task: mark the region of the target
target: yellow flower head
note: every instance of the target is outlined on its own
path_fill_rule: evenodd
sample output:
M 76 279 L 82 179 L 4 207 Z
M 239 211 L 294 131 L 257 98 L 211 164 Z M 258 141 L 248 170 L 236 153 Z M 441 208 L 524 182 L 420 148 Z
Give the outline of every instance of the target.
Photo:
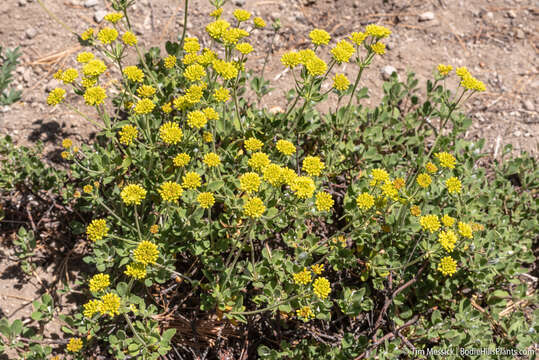
M 242 43 L 238 43 L 235 48 L 241 53 L 244 55 L 247 55 L 253 51 L 254 51 L 254 49 L 251 44 L 244 42 Z
M 86 230 L 86 234 L 87 234 L 89 239 L 94 242 L 102 239 L 108 235 L 109 228 L 108 227 L 105 219 L 94 219 L 88 226 Z
M 355 52 L 355 48 L 352 44 L 347 41 L 343 39 L 343 40 L 339 41 L 335 47 L 331 50 L 331 55 L 332 53 L 333 57 L 339 64 L 345 62 L 349 62 L 349 60 L 353 55 Z
M 448 179 L 447 179 L 445 183 L 446 186 L 450 194 L 455 193 L 460 193 L 461 191 L 461 184 L 460 180 L 456 177 L 452 177 Z
M 392 182 L 387 182 L 381 186 L 381 189 L 383 194 L 386 198 L 390 198 L 396 201 L 397 199 L 398 201 L 398 191 L 395 187 Z
M 411 214 L 416 217 L 421 215 L 421 210 L 419 206 L 415 205 L 413 205 L 410 209 Z
M 471 225 L 467 223 L 461 222 L 459 222 L 458 225 L 458 230 L 460 235 L 462 236 L 470 239 L 473 238 L 473 234 Z
M 317 296 L 322 299 L 323 299 L 327 298 L 331 291 L 331 287 L 329 281 L 324 277 L 319 277 L 314 281 L 313 286 L 313 290 L 316 296 Z
M 135 46 L 138 42 L 138 40 L 135 34 L 129 31 L 126 31 L 122 36 L 122 42 L 126 45 L 131 46 Z
M 89 52 L 82 52 L 78 54 L 76 60 L 80 63 L 87 63 L 95 58 L 95 56 L 93 53 Z
M 296 310 L 296 312 L 297 316 L 303 320 L 304 322 L 308 322 L 311 319 L 315 317 L 315 315 L 309 306 L 304 306 L 300 309 Z
M 253 197 L 246 200 L 243 206 L 243 214 L 246 216 L 253 218 L 258 218 L 262 216 L 266 209 L 261 199 L 257 197 Z
M 96 274 L 90 279 L 89 284 L 89 288 L 91 292 L 98 292 L 105 289 L 110 286 L 110 278 L 108 274 Z
M 102 104 L 107 96 L 105 91 L 101 86 L 97 86 L 93 87 L 87 88 L 83 96 L 87 105 L 95 106 L 98 105 Z
M 183 49 L 186 53 L 197 53 L 200 49 L 201 48 L 199 42 L 197 38 L 193 37 L 189 38 L 185 38 L 184 42 Z
M 164 61 L 164 67 L 168 69 L 171 69 L 176 66 L 177 60 L 176 56 L 172 55 L 168 55 L 163 61 Z
M 440 226 L 441 226 L 437 216 L 435 215 L 425 215 L 427 216 L 422 216 L 420 219 L 420 224 L 423 228 L 424 229 L 429 231 L 433 233 L 438 230 L 439 230 Z
M 156 224 L 155 224 L 151 226 L 149 230 L 150 232 L 151 233 L 155 235 L 156 234 L 159 232 L 159 226 Z
M 444 249 L 448 252 L 452 252 L 454 249 L 457 240 L 457 236 L 452 230 L 448 230 L 446 231 L 442 231 L 440 232 L 438 237 L 438 241 Z
M 202 137 L 203 137 L 204 142 L 211 142 L 213 141 L 213 137 L 212 133 L 205 131 L 207 132 L 204 132 Z
M 445 77 L 446 76 L 452 71 L 453 67 L 454 66 L 448 65 L 439 64 L 437 67 L 437 69 L 440 75 Z
M 92 318 L 95 313 L 99 312 L 99 309 L 101 305 L 101 301 L 97 300 L 93 299 L 95 300 L 90 300 L 90 301 L 83 305 L 84 310 L 83 311 L 83 315 L 88 318 Z
M 361 45 L 366 38 L 369 35 L 361 32 L 352 32 L 350 36 L 350 38 L 354 44 L 359 45 Z
M 311 269 L 315 274 L 320 275 L 321 275 L 324 270 L 324 264 L 315 264 L 311 266 Z
M 320 29 L 315 29 L 310 32 L 309 36 L 311 40 L 314 45 L 326 45 L 330 42 L 331 37 L 327 31 Z
M 174 159 L 173 160 L 174 166 L 178 167 L 182 167 L 186 166 L 189 162 L 191 158 L 188 154 L 184 153 L 179 153 L 181 154 L 176 155 Z
M 205 83 L 202 83 L 198 85 L 192 85 L 188 88 L 184 97 L 187 102 L 188 103 L 192 105 L 198 103 L 201 99 L 203 95 L 203 90 L 205 89 L 206 85 Z
M 102 29 L 98 33 L 97 37 L 101 43 L 105 44 L 109 44 L 115 40 L 116 40 L 118 36 L 118 32 L 117 30 L 113 28 L 106 27 Z
M 120 20 L 123 18 L 123 14 L 119 12 L 115 12 L 117 13 L 110 13 L 106 15 L 105 15 L 104 19 L 114 24 L 115 24 Z
M 257 151 L 261 149 L 263 145 L 263 143 L 259 140 L 253 137 L 251 137 L 245 141 L 244 144 L 246 150 L 251 151 Z
M 134 112 L 140 115 L 148 114 L 152 112 L 156 105 L 149 99 L 145 98 L 138 101 L 134 108 Z
M 303 160 L 302 169 L 302 170 L 306 172 L 311 176 L 319 176 L 324 168 L 325 168 L 325 164 L 321 161 L 319 157 L 309 156 L 308 156 Z
M 130 264 L 129 263 L 126 267 L 126 271 L 125 269 L 124 274 L 135 279 L 139 280 L 144 279 L 147 275 L 146 265 L 139 263 L 135 262 Z
M 416 180 L 419 185 L 423 188 L 427 188 L 430 185 L 432 181 L 431 177 L 427 174 L 424 173 L 419 175 L 418 176 Z
M 160 195 L 164 201 L 173 202 L 177 202 L 183 193 L 183 189 L 182 189 L 181 185 L 175 182 L 168 181 L 163 183 L 158 191 Z
M 388 37 L 391 33 L 392 32 L 388 29 L 386 27 L 374 24 L 371 24 L 366 26 L 365 32 L 366 34 L 379 39 Z
M 456 162 L 456 160 L 454 156 L 446 152 L 439 152 L 441 153 L 436 153 L 435 156 L 440 161 L 440 165 L 443 167 L 447 168 L 454 169 Z
M 167 122 L 160 126 L 159 130 L 160 134 L 160 137 L 162 141 L 169 145 L 172 144 L 176 144 L 183 138 L 183 133 L 179 126 L 179 124 L 174 122 Z
M 466 76 L 470 74 L 467 68 L 465 67 L 460 67 L 456 69 L 456 73 L 461 79 Z
M 223 8 L 221 7 L 219 8 L 218 8 L 214 10 L 210 13 L 210 16 L 215 18 L 217 19 L 221 17 L 219 16 L 221 16 L 223 12 Z
M 462 79 L 460 85 L 464 87 L 465 89 L 475 91 L 482 92 L 486 90 L 486 87 L 483 82 L 475 78 L 469 74 L 466 74 Z
M 128 66 L 123 69 L 123 74 L 130 80 L 134 82 L 142 82 L 144 78 L 144 74 L 143 71 L 136 66 Z
M 152 86 L 148 85 L 141 85 L 137 90 L 137 94 L 141 97 L 151 97 L 156 94 L 156 89 Z
M 349 87 L 350 86 L 350 82 L 348 78 L 343 74 L 336 74 L 333 78 L 333 88 L 334 88 L 342 92 L 346 91 Z
M 456 220 L 452 217 L 446 214 L 441 218 L 441 220 L 444 226 L 448 227 L 452 227 L 454 224 Z
M 291 52 L 284 53 L 281 57 L 281 62 L 284 66 L 292 69 L 293 68 L 299 64 L 300 64 L 301 60 L 300 54 L 296 52 L 291 51 Z
M 432 173 L 436 173 L 438 170 L 437 166 L 431 162 L 428 162 L 425 166 L 425 167 L 427 171 L 428 172 L 432 174 Z
M 71 140 L 66 138 L 62 142 L 62 147 L 66 148 L 64 149 L 69 149 L 73 144 Z
M 207 107 L 202 110 L 204 114 L 208 120 L 218 120 L 219 118 L 219 113 L 214 109 L 211 107 Z
M 212 62 L 212 66 L 214 69 L 223 79 L 228 80 L 235 79 L 238 74 L 238 70 L 231 62 L 227 62 L 222 60 L 217 59 Z
M 95 60 L 91 60 L 84 65 L 82 70 L 84 75 L 89 78 L 97 77 L 103 73 L 107 70 L 107 68 L 103 61 L 102 61 L 98 59 L 93 59 Z
M 220 165 L 221 163 L 220 157 L 215 153 L 211 152 L 210 152 L 203 157 L 203 161 L 207 166 L 211 167 L 215 167 Z
M 234 16 L 239 22 L 243 22 L 249 20 L 251 16 L 251 13 L 245 10 L 241 9 L 235 9 L 233 13 Z
M 240 189 L 248 193 L 259 191 L 258 190 L 261 183 L 261 180 L 258 174 L 253 172 L 249 172 L 240 176 L 239 180 L 240 182 Z
M 294 183 L 298 176 L 294 170 L 289 168 L 283 168 L 281 172 L 281 174 L 282 182 L 286 184 L 291 187 L 292 187 Z
M 50 92 L 48 97 L 47 100 L 47 104 L 51 106 L 54 106 L 58 104 L 64 100 L 66 92 L 64 89 L 60 88 L 55 88 Z
M 88 184 L 83 187 L 83 191 L 88 194 L 93 192 L 93 186 Z
M 315 184 L 312 178 L 304 176 L 297 176 L 291 186 L 292 190 L 298 198 L 305 199 L 312 197 L 316 189 Z
M 81 85 L 85 88 L 89 88 L 95 86 L 97 83 L 97 79 L 95 78 L 90 78 L 84 77 L 81 81 Z
M 356 199 L 356 202 L 359 208 L 363 210 L 368 210 L 374 206 L 374 197 L 368 193 L 364 192 L 364 193 L 359 194 Z
M 197 201 L 203 209 L 204 208 L 210 208 L 214 205 L 215 201 L 214 195 L 210 192 L 201 192 L 197 197 Z
M 187 172 L 182 178 L 182 186 L 187 189 L 195 189 L 201 186 L 202 184 L 201 176 L 198 174 L 194 172 Z
M 83 345 L 83 343 L 81 339 L 79 338 L 70 338 L 70 340 L 66 347 L 66 349 L 70 352 L 78 352 L 82 349 Z
M 230 93 L 228 89 L 222 87 L 220 88 L 215 89 L 213 96 L 216 101 L 221 102 L 225 102 L 229 100 L 230 98 Z
M 92 38 L 94 33 L 94 29 L 93 28 L 89 28 L 83 32 L 80 36 L 83 41 L 86 41 Z
M 294 282 L 299 285 L 305 285 L 309 284 L 312 280 L 311 275 L 311 271 L 304 267 L 303 271 L 293 274 Z
M 445 256 L 447 257 L 442 258 L 439 264 L 437 269 L 445 276 L 452 276 L 457 270 L 457 264 L 453 258 L 449 256 Z
M 206 26 L 206 30 L 209 36 L 215 39 L 220 39 L 225 32 L 230 26 L 230 23 L 225 20 L 221 19 L 219 19 L 211 23 Z
M 384 43 L 378 42 L 370 46 L 373 52 L 379 55 L 384 55 L 385 53 L 386 46 Z
M 284 179 L 283 178 L 283 168 L 280 166 L 276 164 L 271 164 L 263 168 L 263 176 L 264 180 L 265 180 L 273 186 L 278 186 L 282 185 Z
M 405 182 L 403 178 L 397 178 L 393 180 L 393 186 L 398 190 L 402 188 L 405 184 Z
M 69 84 L 76 80 L 79 75 L 78 71 L 76 69 L 72 68 L 69 68 L 64 71 L 63 71 L 60 79 L 65 83 L 63 84 Z
M 164 113 L 169 114 L 171 111 L 172 113 L 172 106 L 170 102 L 165 103 L 162 107 L 161 105 L 161 109 Z
M 383 169 L 377 168 L 371 170 L 371 175 L 376 183 L 380 183 L 389 182 L 390 178 L 389 179 L 389 174 Z
M 265 167 L 271 163 L 267 154 L 263 152 L 255 152 L 248 161 L 248 165 L 254 169 L 260 171 Z
M 325 192 L 319 192 L 318 194 L 317 192 L 315 203 L 318 211 L 328 211 L 333 207 L 334 201 L 329 193 Z
M 109 293 L 102 296 L 100 300 L 100 304 L 99 311 L 102 315 L 108 315 L 112 317 L 119 314 L 119 309 L 121 300 L 119 296 L 113 293 Z
M 289 156 L 295 153 L 296 149 L 294 145 L 289 141 L 285 140 L 278 140 L 276 144 L 276 147 L 279 152 L 287 156 Z
M 185 78 L 192 82 L 199 81 L 206 76 L 206 72 L 203 66 L 202 66 L 198 64 L 194 64 L 190 65 L 184 70 L 183 75 Z
M 126 205 L 140 205 L 142 200 L 146 197 L 146 190 L 138 184 L 131 184 L 124 187 L 121 192 L 121 197 L 123 201 Z
M 155 264 L 159 256 L 159 251 L 157 245 L 149 241 L 145 240 L 141 242 L 133 252 L 133 257 L 136 262 L 146 265 Z
M 187 117 L 187 121 L 188 125 L 192 128 L 197 128 L 197 129 L 201 128 L 205 126 L 207 122 L 207 118 L 203 112 L 199 110 L 196 110 L 189 113 L 188 113 Z
M 253 20 L 253 22 L 256 28 L 264 28 L 266 26 L 266 22 L 261 18 L 259 17 L 255 17 Z
M 319 58 L 315 56 L 309 60 L 305 63 L 305 66 L 307 70 L 311 76 L 320 76 L 324 75 L 327 69 L 327 65 L 326 62 Z

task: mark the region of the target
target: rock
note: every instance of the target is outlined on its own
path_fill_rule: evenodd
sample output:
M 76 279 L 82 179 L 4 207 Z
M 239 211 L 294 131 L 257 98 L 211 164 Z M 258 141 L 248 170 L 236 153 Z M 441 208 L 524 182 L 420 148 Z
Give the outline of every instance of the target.
M 55 79 L 51 79 L 46 85 L 46 91 L 48 92 L 52 91 L 55 88 L 59 86 L 60 86 L 61 83 L 57 80 Z
M 512 19 L 515 19 L 517 16 L 515 11 L 514 10 L 510 10 L 509 12 L 508 10 L 507 16 Z
M 270 15 L 270 18 L 274 21 L 280 18 L 281 14 L 280 16 L 280 13 L 276 12 L 272 12 Z
M 104 10 L 97 10 L 94 14 L 94 19 L 97 23 L 101 23 L 106 15 L 108 14 L 108 12 Z
M 535 111 L 535 106 L 533 102 L 530 100 L 528 99 L 523 101 L 523 106 L 525 110 L 531 111 Z
M 99 1 L 97 0 L 87 0 L 84 2 L 84 6 L 88 8 L 93 7 L 98 5 Z
M 517 39 L 523 39 L 525 38 L 525 34 L 523 30 L 521 29 L 517 29 L 515 35 Z
M 388 65 L 384 67 L 383 67 L 381 71 L 382 76 L 384 80 L 389 80 L 394 72 L 397 73 L 397 70 L 392 66 Z
M 32 27 L 31 27 L 26 30 L 25 34 L 28 39 L 32 39 L 33 38 L 37 35 L 37 30 Z
M 26 69 L 22 66 L 17 66 L 15 70 L 17 74 L 23 74 L 25 70 Z
M 22 7 L 26 6 L 26 0 L 19 0 L 18 3 L 18 5 Z
M 519 130 L 516 131 L 512 134 L 516 137 L 518 137 L 522 136 L 522 132 Z
M 29 83 L 31 81 L 32 77 L 32 72 L 29 68 L 25 70 L 23 74 L 23 80 L 27 83 Z
M 234 0 L 233 2 L 235 6 L 243 7 L 245 5 L 246 1 L 247 0 Z
M 492 20 L 494 18 L 494 14 L 491 12 L 486 12 L 485 14 L 485 18 L 486 18 L 490 20 Z
M 435 18 L 435 16 L 433 12 L 426 12 L 419 15 L 419 21 L 421 22 L 434 20 Z

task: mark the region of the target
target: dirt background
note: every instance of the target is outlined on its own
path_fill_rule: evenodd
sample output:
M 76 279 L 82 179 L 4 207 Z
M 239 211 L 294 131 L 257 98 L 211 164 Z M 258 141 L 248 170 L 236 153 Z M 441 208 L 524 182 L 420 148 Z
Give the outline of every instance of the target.
M 392 29 L 386 55 L 377 58 L 372 67 L 366 71 L 362 86 L 369 86 L 371 98 L 365 104 L 374 105 L 380 98 L 385 66 L 393 66 L 403 80 L 408 70 L 414 70 L 424 88 L 424 80 L 432 77 L 433 70 L 440 63 L 464 66 L 487 85 L 487 91 L 471 99 L 463 108 L 474 121 L 466 136 L 470 139 L 486 138 L 486 151 L 496 158 L 500 157 L 504 144 L 512 144 L 516 152 L 526 150 L 538 156 L 539 104 L 536 95 L 539 91 L 538 66 L 538 21 L 539 9 L 536 2 L 529 0 L 438 0 L 434 1 L 330 0 L 233 0 L 224 7 L 228 14 L 238 5 L 266 19 L 268 27 L 255 33 L 251 40 L 257 51 L 250 59 L 250 68 L 260 72 L 266 53 L 271 53 L 265 74 L 275 89 L 263 102 L 269 108 L 282 104 L 283 95 L 293 84 L 291 73 L 284 72 L 279 60 L 284 51 L 309 47 L 308 32 L 315 27 L 326 29 L 337 41 L 353 31 L 361 31 L 369 22 L 382 24 Z M 87 142 L 94 128 L 79 115 L 63 106 L 51 108 L 46 105 L 47 92 L 57 85 L 51 76 L 57 69 L 75 65 L 74 57 L 81 49 L 73 36 L 46 13 L 36 0 L 3 0 L 0 4 L 0 45 L 12 48 L 20 45 L 23 55 L 15 77 L 14 86 L 23 91 L 22 101 L 8 107 L 0 107 L 0 134 L 10 134 L 17 143 L 28 145 L 40 141 L 45 142 L 47 155 L 57 154 L 62 138 L 69 137 L 77 143 Z M 0 316 L 6 316 L 11 320 L 31 314 L 31 303 L 43 290 L 43 281 L 53 282 L 62 272 L 52 271 L 46 263 L 40 267 L 33 279 L 23 278 L 8 257 L 13 254 L 5 246 L 8 240 L 0 236 L 0 301 Z M 183 0 L 138 0 L 130 13 L 141 47 L 146 48 L 177 39 L 182 30 Z M 79 34 L 88 27 L 103 25 L 97 21 L 110 7 L 105 0 L 43 0 L 46 7 L 62 21 Z M 207 39 L 203 32 L 211 7 L 207 0 L 191 0 L 187 34 Z M 283 25 L 271 47 L 271 22 L 278 17 Z M 94 114 L 72 93 L 67 100 L 89 114 Z M 355 70 L 349 65 L 337 70 L 352 75 Z

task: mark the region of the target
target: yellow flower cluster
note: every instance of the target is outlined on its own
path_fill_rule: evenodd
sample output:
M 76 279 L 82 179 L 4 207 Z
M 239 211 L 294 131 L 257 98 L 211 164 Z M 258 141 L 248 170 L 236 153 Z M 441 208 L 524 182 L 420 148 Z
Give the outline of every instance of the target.
M 235 48 L 241 53 L 244 55 L 247 55 L 253 51 L 254 51 L 254 49 L 251 44 L 245 42 L 243 43 L 238 43 Z
M 313 290 L 315 294 L 316 295 L 320 298 L 323 299 L 327 298 L 331 291 L 331 287 L 329 281 L 324 277 L 319 277 L 314 281 L 313 286 Z
M 123 74 L 130 80 L 134 82 L 142 82 L 144 78 L 144 74 L 143 71 L 136 66 L 128 66 L 123 69 Z
M 385 53 L 386 45 L 380 42 L 378 42 L 370 46 L 373 52 L 379 55 L 384 55 Z
M 469 90 L 481 92 L 486 90 L 486 88 L 485 84 L 471 75 L 468 71 L 466 67 L 459 67 L 461 68 L 457 68 L 456 73 L 461 79 L 460 85 L 466 89 Z
M 129 46 L 135 46 L 138 42 L 136 35 L 129 31 L 127 31 L 122 35 L 122 39 L 123 43 Z
M 366 34 L 379 39 L 388 37 L 391 33 L 392 32 L 388 29 L 386 27 L 374 24 L 371 24 L 366 26 L 365 32 Z
M 133 109 L 136 114 L 142 115 L 151 113 L 155 107 L 155 105 L 151 100 L 147 98 L 142 98 L 144 99 L 139 100 Z
M 121 192 L 120 195 L 123 201 L 127 205 L 140 205 L 142 200 L 146 197 L 146 190 L 141 186 L 137 184 L 131 184 L 124 187 Z
M 97 37 L 101 43 L 105 44 L 109 44 L 116 40 L 118 36 L 118 32 L 117 30 L 113 28 L 106 27 L 102 29 L 98 33 Z
M 454 169 L 456 162 L 456 160 L 454 156 L 446 152 L 440 152 L 435 154 L 435 157 L 440 161 L 440 165 L 443 167 L 447 168 Z
M 324 270 L 324 264 L 315 264 L 311 266 L 311 269 L 315 274 L 320 275 L 321 275 Z
M 215 202 L 215 200 L 214 195 L 210 192 L 202 192 L 197 196 L 197 200 L 201 207 L 204 208 L 209 208 L 213 206 Z
M 76 60 L 80 63 L 87 63 L 95 58 L 95 56 L 93 53 L 87 52 L 82 52 L 78 54 Z
M 322 173 L 320 172 L 325 168 L 325 164 L 321 161 L 319 157 L 309 156 L 308 156 L 303 160 L 302 169 L 302 170 L 306 172 L 311 176 L 318 176 Z
M 432 173 L 436 173 L 438 170 L 437 166 L 431 162 L 428 162 L 425 166 L 425 167 L 427 171 L 428 172 L 432 174 Z
M 126 271 L 125 269 L 124 274 L 138 280 L 143 279 L 147 276 L 147 274 L 146 265 L 145 265 L 141 263 L 135 262 L 130 264 L 129 263 L 126 267 Z
M 333 78 L 333 88 L 334 88 L 342 92 L 346 91 L 349 87 L 350 86 L 350 82 L 348 78 L 343 74 L 336 74 Z
M 105 91 L 102 87 L 98 86 L 93 87 L 87 88 L 83 96 L 87 105 L 94 106 L 102 104 L 107 96 Z
M 223 79 L 228 80 L 235 79 L 238 74 L 238 70 L 234 65 L 233 63 L 224 61 L 222 60 L 215 60 L 212 62 L 212 66 L 214 69 Z
M 270 160 L 267 154 L 263 152 L 255 152 L 248 161 L 248 165 L 254 169 L 255 170 L 259 171 L 270 164 Z
M 299 285 L 305 285 L 309 284 L 312 280 L 311 275 L 311 271 L 304 267 L 303 271 L 293 274 L 293 278 L 295 283 Z
M 312 178 L 304 176 L 297 176 L 291 185 L 292 190 L 298 198 L 303 199 L 311 198 L 316 190 L 315 184 Z
M 276 164 L 270 164 L 263 169 L 263 176 L 264 180 L 265 180 L 273 186 L 281 186 L 284 181 L 285 180 L 283 176 L 283 168 L 280 166 Z
M 331 37 L 327 31 L 320 29 L 315 29 L 310 32 L 309 37 L 310 37 L 313 44 L 318 46 L 319 45 L 326 45 L 330 42 Z
M 249 172 L 240 176 L 239 180 L 240 182 L 240 189 L 248 193 L 259 191 L 258 190 L 261 183 L 261 180 L 258 174 L 253 172 Z
M 335 47 L 331 50 L 331 54 L 332 54 L 334 59 L 340 64 L 344 62 L 349 62 L 349 60 L 353 55 L 355 52 L 355 48 L 352 44 L 347 41 L 343 39 L 343 40 L 339 41 Z
M 442 247 L 448 252 L 452 252 L 454 249 L 457 240 L 457 236 L 452 230 L 448 230 L 446 231 L 442 231 L 439 233 L 438 240 Z
M 206 72 L 203 66 L 202 66 L 198 64 L 192 64 L 187 67 L 184 71 L 183 76 L 187 79 L 192 82 L 199 81 L 206 76 Z
M 148 85 L 141 85 L 137 90 L 137 94 L 141 97 L 151 97 L 156 94 L 156 89 L 152 86 Z
M 82 68 L 83 73 L 86 77 L 91 78 L 96 77 L 104 73 L 107 69 L 107 68 L 103 61 L 98 59 L 88 61 Z
M 133 257 L 135 261 L 144 265 L 155 264 L 159 256 L 159 251 L 157 245 L 149 241 L 145 240 L 141 242 L 133 252 Z
M 243 207 L 243 211 L 244 215 L 245 215 L 252 218 L 258 218 L 262 216 L 266 209 L 261 199 L 257 197 L 253 197 L 246 200 Z
M 246 150 L 251 151 L 257 151 L 261 149 L 263 145 L 263 143 L 259 140 L 253 137 L 251 137 L 243 142 Z
M 243 22 L 249 20 L 251 16 L 251 13 L 245 10 L 241 9 L 236 9 L 235 11 L 234 9 L 233 15 L 239 22 Z
M 164 67 L 168 69 L 172 69 L 176 64 L 177 63 L 177 59 L 176 56 L 172 55 L 168 55 L 163 61 Z
M 457 264 L 453 258 L 449 256 L 445 256 L 447 257 L 442 258 L 438 266 L 438 271 L 439 271 L 445 276 L 452 276 L 457 270 Z
M 78 352 L 82 349 L 83 345 L 83 343 L 81 339 L 79 338 L 70 338 L 70 340 L 67 345 L 66 347 L 67 351 L 72 352 Z
M 161 140 L 167 144 L 176 144 L 182 139 L 183 133 L 179 126 L 179 124 L 174 122 L 167 122 L 160 126 L 159 132 Z
M 211 152 L 210 152 L 203 157 L 203 161 L 207 166 L 211 167 L 215 167 L 220 165 L 221 163 L 220 157 L 215 153 Z
M 187 189 L 195 189 L 201 186 L 202 185 L 202 181 L 200 175 L 194 172 L 187 172 L 182 178 L 182 186 Z
M 103 295 L 100 301 L 99 308 L 99 312 L 103 315 L 108 315 L 112 317 L 119 314 L 119 309 L 121 300 L 119 296 L 113 293 L 109 293 L 104 295 Z
M 437 69 L 440 75 L 445 77 L 446 76 L 453 70 L 453 66 L 449 65 L 439 64 L 437 67 Z
M 221 102 L 225 102 L 229 100 L 230 98 L 230 93 L 228 89 L 222 87 L 220 88 L 215 89 L 213 96 L 216 101 Z
M 418 176 L 416 180 L 419 185 L 424 188 L 426 188 L 430 185 L 432 181 L 431 177 L 427 174 L 424 173 L 419 175 Z
M 72 68 L 69 68 L 64 71 L 63 71 L 61 76 L 60 78 L 64 83 L 65 84 L 71 84 L 79 75 L 78 71 L 76 69 Z
M 452 217 L 446 214 L 441 218 L 441 220 L 444 226 L 448 227 L 452 227 L 454 224 L 456 220 Z
M 98 292 L 107 288 L 110 284 L 110 278 L 108 274 L 96 274 L 90 279 L 89 284 L 89 288 L 91 292 Z
M 364 192 L 364 193 L 359 194 L 356 199 L 356 202 L 359 207 L 363 210 L 368 210 L 374 206 L 374 197 L 368 193 Z
M 358 45 L 358 46 L 362 44 L 365 39 L 366 39 L 368 35 L 364 33 L 360 32 L 352 32 L 350 36 L 350 38 L 354 44 Z
M 53 106 L 57 105 L 58 104 L 64 100 L 66 93 L 65 89 L 59 88 L 54 88 L 49 94 L 47 100 L 47 104 Z
M 183 189 L 179 183 L 168 181 L 163 183 L 158 191 L 160 195 L 164 201 L 173 202 L 177 202 L 183 193 Z
M 458 230 L 460 235 L 467 238 L 471 239 L 473 237 L 473 233 L 471 225 L 467 223 L 461 222 L 459 222 L 458 225 Z
M 196 110 L 187 114 L 187 122 L 190 127 L 199 129 L 205 126 L 207 122 L 207 119 L 204 113 L 205 112 L 199 111 L 201 110 Z
M 123 14 L 118 12 L 114 13 L 110 13 L 106 15 L 105 15 L 104 19 L 114 24 L 115 24 L 120 20 L 123 18 Z
M 189 162 L 191 158 L 188 154 L 184 153 L 180 153 L 176 155 L 173 160 L 174 166 L 178 167 L 182 167 L 186 166 Z
M 329 193 L 325 192 L 320 192 L 318 193 L 317 193 L 315 202 L 316 206 L 319 211 L 327 211 L 331 209 L 333 207 L 334 201 Z
M 435 215 L 425 215 L 427 216 L 422 216 L 420 219 L 420 224 L 423 228 L 424 229 L 430 231 L 430 233 L 434 233 L 434 232 L 439 230 L 440 226 L 441 226 L 437 216 Z
M 278 140 L 276 144 L 276 147 L 279 152 L 287 156 L 289 156 L 295 153 L 296 149 L 294 145 L 289 141 L 285 140 Z
M 461 191 L 461 184 L 460 180 L 456 177 L 452 177 L 448 179 L 447 179 L 445 183 L 446 186 L 450 194 L 455 193 L 460 193 Z
M 313 312 L 309 306 L 304 306 L 300 309 L 296 310 L 296 313 L 299 318 L 303 319 L 304 322 L 306 322 L 315 317 L 314 313 Z
M 95 219 L 87 226 L 86 233 L 87 234 L 89 239 L 94 242 L 102 239 L 108 235 L 109 228 L 108 227 L 105 219 Z

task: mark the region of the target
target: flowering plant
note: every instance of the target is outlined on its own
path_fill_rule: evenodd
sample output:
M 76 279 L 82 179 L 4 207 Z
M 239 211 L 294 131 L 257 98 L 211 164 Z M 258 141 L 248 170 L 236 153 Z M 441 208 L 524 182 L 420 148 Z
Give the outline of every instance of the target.
M 476 145 L 457 139 L 470 122 L 458 109 L 461 104 L 486 86 L 461 66 L 454 77 L 450 65 L 440 65 L 427 83 L 425 100 L 421 103 L 413 73 L 402 83 L 395 77 L 385 84 L 382 105 L 370 110 L 358 103 L 368 95 L 368 88 L 359 88 L 363 72 L 386 50 L 383 40 L 391 35 L 390 29 L 374 24 L 337 41 L 321 28 L 310 32 L 311 48 L 282 54 L 281 61 L 296 81 L 282 113 L 252 108 L 245 88 L 249 80 L 259 100 L 264 94 L 266 80 L 246 71 L 246 63 L 255 48 L 249 40 L 267 26 L 264 21 L 239 8 L 227 19 L 218 0 L 205 29 L 212 46 L 203 48 L 200 39 L 182 34 L 177 43 L 167 42 L 165 56 L 156 47 L 144 55 L 130 26 L 128 9 L 134 1 L 114 0 L 104 28 L 86 30 L 79 39 L 89 49 L 77 55 L 78 68 L 60 69 L 54 76 L 66 85 L 50 91 L 47 102 L 52 106 L 68 105 L 101 129 L 96 143 L 75 145 L 67 138 L 62 144 L 76 187 L 76 206 L 91 216 L 86 223 L 73 222 L 73 230 L 86 240 L 89 249 L 83 260 L 96 270 L 85 279 L 86 303 L 72 316 L 63 315 L 64 331 L 72 336 L 65 350 L 78 359 L 102 342 L 115 358 L 158 358 L 189 337 L 173 326 L 184 306 L 235 329 L 263 320 L 262 328 L 275 322 L 301 331 L 336 327 L 340 335 L 289 338 L 280 345 L 263 339 L 258 349 L 259 357 L 319 358 L 325 351 L 337 358 L 370 356 L 381 345 L 387 352 L 378 356 L 391 358 L 414 348 L 431 346 L 422 339 L 437 337 L 436 346 L 471 344 L 469 338 L 454 331 L 464 325 L 443 321 L 459 308 L 471 312 L 482 296 L 503 298 L 494 279 L 501 275 L 505 282 L 516 269 L 515 261 L 492 263 L 498 247 L 490 244 L 505 241 L 494 228 L 492 211 L 480 199 L 486 197 L 484 173 L 473 166 L 479 158 Z M 65 102 L 68 90 L 80 96 L 99 120 Z M 115 66 L 121 76 L 107 88 L 102 75 Z M 529 238 L 521 240 L 523 262 L 533 262 Z M 322 114 L 316 106 L 331 97 L 336 100 L 336 109 Z M 345 62 L 356 68 L 354 81 L 338 71 Z M 126 54 L 132 50 L 139 56 L 136 64 L 125 64 Z M 514 341 L 507 333 L 499 339 L 508 345 Z M 521 334 L 524 345 L 531 340 Z

